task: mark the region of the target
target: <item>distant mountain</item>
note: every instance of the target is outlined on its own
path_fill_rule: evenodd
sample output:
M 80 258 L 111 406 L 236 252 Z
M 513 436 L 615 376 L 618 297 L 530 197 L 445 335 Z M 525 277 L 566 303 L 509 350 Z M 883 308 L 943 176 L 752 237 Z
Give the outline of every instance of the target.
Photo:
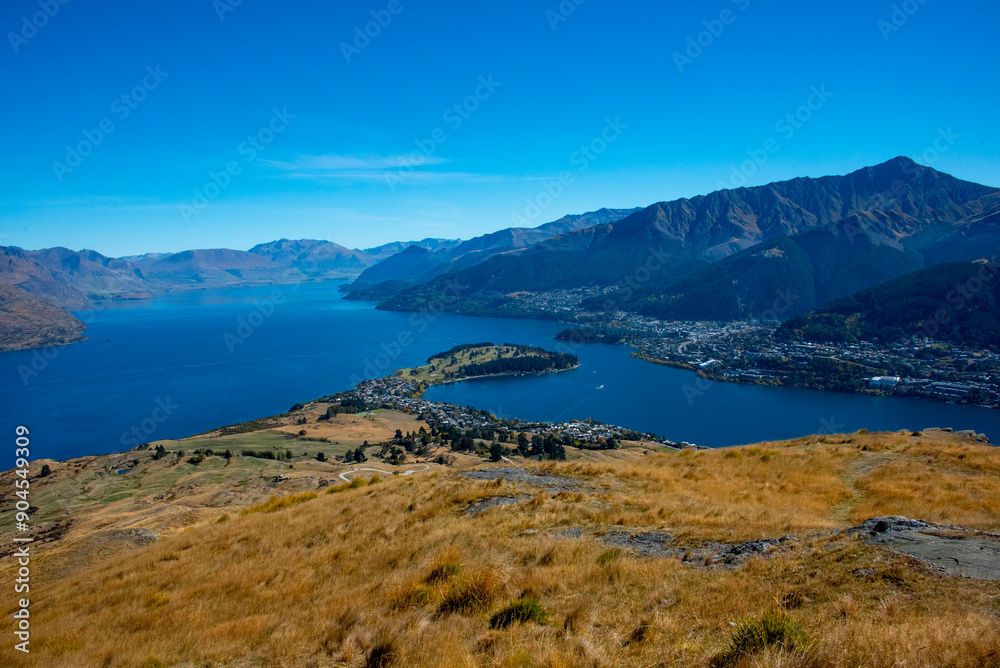
M 1000 265 L 983 261 L 942 264 L 910 273 L 829 303 L 817 310 L 785 321 L 775 334 L 780 338 L 822 342 L 832 341 L 847 342 L 862 340 L 890 343 L 915 335 L 979 347 L 1000 348 Z
M 0 352 L 77 342 L 86 338 L 83 334 L 85 324 L 70 314 L 56 307 L 40 302 L 23 290 L 0 280 Z
M 750 316 L 778 298 L 777 291 L 793 289 L 800 294 L 795 308 L 805 311 L 830 298 L 842 296 L 928 264 L 941 254 L 974 260 L 1000 247 L 1000 230 L 996 226 L 998 189 L 960 180 L 901 157 L 845 175 L 798 179 L 751 188 L 719 191 L 709 195 L 655 204 L 619 221 L 564 234 L 521 250 L 501 254 L 473 267 L 448 273 L 386 301 L 379 308 L 406 310 L 420 307 L 454 285 L 461 293 L 449 308 L 470 312 L 469 304 L 488 304 L 492 310 L 509 301 L 508 293 L 579 287 L 622 287 L 609 297 L 617 307 L 669 316 L 717 311 L 728 318 Z M 978 240 L 974 245 L 967 242 L 971 234 Z
M 120 295 L 131 296 L 148 291 L 149 284 L 142 270 L 128 261 L 104 256 L 94 251 L 74 251 L 64 248 L 56 248 L 34 251 L 28 251 L 15 247 L 0 247 L 0 283 L 17 286 L 42 303 L 63 308 L 84 308 L 94 300 L 110 295 Z
M 441 254 L 448 251 L 433 252 L 418 246 L 410 246 L 404 250 L 383 260 L 377 264 L 365 270 L 352 285 L 353 290 L 347 295 L 346 299 L 369 299 L 374 294 L 382 294 L 383 298 L 394 295 L 414 284 L 417 280 L 427 276 L 432 278 L 444 272 L 440 269 L 449 261 Z M 370 291 L 377 286 L 377 292 Z
M 312 279 L 320 278 L 330 280 L 340 278 L 352 278 L 378 261 L 364 251 L 352 250 L 332 242 L 320 240 L 294 240 L 282 239 L 277 241 L 256 245 L 248 252 L 266 258 L 277 265 Z
M 391 280 L 396 287 L 401 283 L 418 284 L 427 282 L 442 274 L 463 270 L 480 264 L 495 256 L 512 251 L 524 249 L 559 235 L 600 225 L 616 222 L 642 209 L 604 209 L 577 215 L 568 215 L 558 220 L 533 228 L 509 228 L 477 237 L 450 247 L 427 253 L 408 250 L 387 259 L 364 271 L 354 283 L 357 290 L 366 290 L 366 296 L 372 293 L 366 289 Z M 362 298 L 359 293 L 348 295 L 347 299 Z M 391 292 L 383 285 L 379 291 L 383 293 Z
M 426 238 L 420 241 L 402 242 L 393 242 L 376 247 L 364 250 L 364 253 L 371 258 L 378 261 L 388 258 L 412 246 L 416 246 L 432 252 L 445 249 L 453 248 L 463 242 L 461 239 Z

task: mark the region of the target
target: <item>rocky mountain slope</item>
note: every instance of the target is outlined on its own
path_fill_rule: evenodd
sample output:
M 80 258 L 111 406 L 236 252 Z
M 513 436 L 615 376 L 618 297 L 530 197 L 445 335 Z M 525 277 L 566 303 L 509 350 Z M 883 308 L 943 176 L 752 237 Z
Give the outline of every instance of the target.
M 410 249 L 387 259 L 365 271 L 359 276 L 354 285 L 356 292 L 347 298 L 363 299 L 375 294 L 390 294 L 391 285 L 375 286 L 391 281 L 415 285 L 427 282 L 445 273 L 454 272 L 476 266 L 497 255 L 528 248 L 559 235 L 600 225 L 616 222 L 640 210 L 636 209 L 603 209 L 578 215 L 570 215 L 535 228 L 508 228 L 468 240 L 453 247 L 425 253 Z
M 0 281 L 0 352 L 4 352 L 49 345 L 60 345 L 80 341 L 86 338 L 83 334 L 85 324 L 64 310 L 39 302 L 26 292 L 12 285 Z
M 900 157 L 847 175 L 797 179 L 751 188 L 719 191 L 706 196 L 658 203 L 620 221 L 565 234 L 524 249 L 494 257 L 472 268 L 446 274 L 383 303 L 382 308 L 401 310 L 416 307 L 444 291 L 446 281 L 458 286 L 462 297 L 451 306 L 460 311 L 463 300 L 503 301 L 507 293 L 587 286 L 624 287 L 613 299 L 616 306 L 665 315 L 691 312 L 684 304 L 697 299 L 733 304 L 724 310 L 726 317 L 748 317 L 774 300 L 776 290 L 798 292 L 800 312 L 947 257 L 972 260 L 1000 251 L 1000 233 L 995 224 L 1000 190 L 963 181 Z

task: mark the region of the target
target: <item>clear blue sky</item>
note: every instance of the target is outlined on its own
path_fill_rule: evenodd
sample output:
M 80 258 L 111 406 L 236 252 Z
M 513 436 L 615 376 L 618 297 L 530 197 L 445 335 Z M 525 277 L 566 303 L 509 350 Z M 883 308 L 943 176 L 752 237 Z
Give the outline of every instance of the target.
M 995 34 L 1000 8 L 994 0 L 909 0 L 894 18 L 893 1 L 721 0 L 690 2 L 584 0 L 570 16 L 558 15 L 560 0 L 494 2 L 446 0 L 241 1 L 183 0 L 172 2 L 41 0 L 55 16 L 43 17 L 38 0 L 10 0 L 0 9 L 3 146 L 0 168 L 0 244 L 36 248 L 58 245 L 116 255 L 210 247 L 244 248 L 280 237 L 328 239 L 354 248 L 430 236 L 466 238 L 510 225 L 516 214 L 534 225 L 603 206 L 628 207 L 710 192 L 728 184 L 750 151 L 767 157 L 746 180 L 751 185 L 793 177 L 843 173 L 902 154 L 965 179 L 1000 186 L 1000 130 L 997 122 L 1000 43 Z M 238 170 L 201 210 L 181 209 L 232 161 Z M 346 57 L 341 43 L 351 43 L 376 11 L 391 19 L 367 45 Z M 810 101 L 816 108 L 799 128 L 777 122 Z M 614 139 L 601 154 L 574 154 L 603 134 Z M 690 61 L 676 62 L 698 35 L 705 46 Z M 272 124 L 281 131 L 258 139 L 260 151 L 243 142 Z M 939 154 L 925 153 L 949 127 L 952 135 Z M 80 145 L 91 153 L 76 163 L 65 147 Z M 445 113 L 477 93 L 485 100 L 469 100 L 470 111 Z M 565 170 L 573 174 L 558 189 L 549 182 Z M 812 87 L 833 93 L 825 103 L 810 95 Z M 492 91 L 480 84 L 480 77 L 500 84 Z M 101 124 L 115 129 L 96 142 Z M 606 130 L 606 118 L 628 126 Z M 273 119 L 275 108 L 295 118 Z M 399 164 L 414 165 L 400 176 Z

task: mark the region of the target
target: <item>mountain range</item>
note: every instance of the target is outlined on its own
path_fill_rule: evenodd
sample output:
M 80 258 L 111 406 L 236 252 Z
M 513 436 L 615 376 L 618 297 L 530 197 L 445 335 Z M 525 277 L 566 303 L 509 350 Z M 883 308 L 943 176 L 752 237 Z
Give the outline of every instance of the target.
M 568 305 L 596 312 L 629 311 L 665 319 L 724 320 L 803 315 L 829 302 L 938 263 L 985 259 L 1000 254 L 1000 189 L 964 181 L 901 157 L 842 176 L 803 178 L 657 203 L 641 209 L 605 209 L 567 217 L 533 228 L 509 228 L 468 240 L 425 239 L 417 242 L 396 242 L 365 250 L 350 249 L 329 241 L 279 239 L 247 250 L 211 249 L 110 258 L 93 251 L 58 248 L 33 251 L 0 246 L 0 281 L 18 289 L 0 294 L 0 304 L 20 305 L 2 314 L 9 332 L 24 332 L 38 321 L 15 321 L 31 301 L 64 309 L 81 309 L 98 300 L 148 297 L 173 290 L 355 279 L 346 298 L 375 300 L 386 310 L 418 310 L 446 293 L 459 293 L 446 308 L 461 313 L 492 316 L 502 311 L 537 317 L 544 314 L 517 307 L 527 294 L 585 287 L 593 297 Z M 46 310 L 35 309 L 48 315 L 54 332 L 83 328 Z
M 174 290 L 198 288 L 214 288 L 352 279 L 367 268 L 408 248 L 438 250 L 459 245 L 460 240 L 429 239 L 413 242 L 397 242 L 365 250 L 349 249 L 329 241 L 284 239 L 256 246 L 248 251 L 224 249 L 189 250 L 176 253 L 155 253 L 117 258 L 108 257 L 92 250 L 74 251 L 64 247 L 34 251 L 0 245 L 0 352 L 82 340 L 85 325 L 65 310 L 85 310 L 95 303 L 108 300 L 145 298 Z
M 563 234 L 526 248 L 497 255 L 473 267 L 449 272 L 383 301 L 378 308 L 393 310 L 419 309 L 449 289 L 459 293 L 447 308 L 462 313 L 495 312 L 526 293 L 588 286 L 601 294 L 582 305 L 592 310 L 627 310 L 668 319 L 749 319 L 771 309 L 776 300 L 788 302 L 783 316 L 807 312 L 826 302 L 936 263 L 978 259 L 1000 253 L 1000 189 L 964 181 L 901 157 L 845 175 L 797 179 L 755 187 L 718 191 L 705 196 L 657 203 L 617 221 Z
M 509 228 L 477 237 L 448 248 L 433 250 L 418 246 L 412 246 L 364 271 L 355 282 L 347 299 L 367 299 L 392 296 L 410 286 L 428 282 L 439 276 L 476 266 L 496 256 L 525 249 L 554 237 L 600 225 L 614 223 L 642 209 L 604 209 L 579 215 L 570 215 L 535 228 Z

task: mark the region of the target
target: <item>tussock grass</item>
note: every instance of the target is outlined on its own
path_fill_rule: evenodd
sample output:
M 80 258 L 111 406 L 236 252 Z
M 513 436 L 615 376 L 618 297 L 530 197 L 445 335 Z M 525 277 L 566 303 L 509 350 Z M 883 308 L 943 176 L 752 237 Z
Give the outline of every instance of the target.
M 492 568 L 481 568 L 454 583 L 441 602 L 437 612 L 442 615 L 457 613 L 467 613 L 485 610 L 505 593 L 508 586 L 507 579 L 499 570 Z
M 297 505 L 317 498 L 316 492 L 306 492 L 304 493 L 288 495 L 281 497 L 273 497 L 264 503 L 253 506 L 242 511 L 241 515 L 247 515 L 255 513 L 271 513 L 287 509 Z M 219 522 L 225 521 L 220 518 Z
M 890 504 L 898 513 L 920 518 L 926 502 L 884 487 L 883 468 L 912 478 L 916 486 L 933 492 L 934 472 L 979 480 L 967 491 L 957 488 L 940 497 L 954 524 L 1000 526 L 992 499 L 974 499 L 998 475 L 996 450 L 958 443 L 953 437 L 870 434 L 819 437 L 726 452 L 654 455 L 635 462 L 543 464 L 552 473 L 572 476 L 586 488 L 565 496 L 526 488 L 535 497 L 502 513 L 467 517 L 462 508 L 488 491 L 482 483 L 453 475 L 393 477 L 360 493 L 323 495 L 306 503 L 283 505 L 280 517 L 256 511 L 217 525 L 218 509 L 191 530 L 38 580 L 31 597 L 45 603 L 32 610 L 33 652 L 26 656 L 0 644 L 0 664 L 42 668 L 165 666 L 269 667 L 397 665 L 416 668 L 536 666 L 581 667 L 704 666 L 737 647 L 752 648 L 732 665 L 843 668 L 858 666 L 992 666 L 1000 655 L 1000 583 L 944 577 L 914 561 L 841 535 L 819 535 L 848 523 L 834 518 L 837 504 Z M 611 550 L 595 536 L 615 526 L 668 532 L 692 542 L 800 535 L 787 548 L 732 570 L 681 564 L 677 558 L 649 558 Z M 798 641 L 756 642 L 753 637 L 772 638 L 771 624 L 749 628 L 738 643 L 731 620 L 759 622 L 781 605 L 787 618 L 807 629 L 811 641 L 803 654 Z M 549 623 L 492 624 L 496 613 L 521 597 L 543 602 Z M 568 527 L 585 528 L 583 539 L 556 536 Z M 167 599 L 162 605 L 147 605 L 150 596 Z
M 377 482 L 368 483 L 364 478 L 356 478 L 348 482 L 342 483 L 338 485 L 332 486 L 326 490 L 328 494 L 335 494 L 365 487 L 370 484 L 377 484 Z M 375 477 L 371 480 L 375 481 Z
M 549 618 L 549 614 L 536 597 L 529 595 L 516 599 L 493 614 L 490 619 L 490 628 L 506 628 L 515 623 L 529 623 L 546 624 Z
M 770 648 L 775 648 L 784 653 L 794 655 L 803 654 L 809 643 L 805 630 L 802 624 L 780 610 L 770 610 L 760 617 L 746 621 L 735 627 L 727 649 L 712 660 L 712 668 L 731 668 L 738 665 L 741 661 Z

